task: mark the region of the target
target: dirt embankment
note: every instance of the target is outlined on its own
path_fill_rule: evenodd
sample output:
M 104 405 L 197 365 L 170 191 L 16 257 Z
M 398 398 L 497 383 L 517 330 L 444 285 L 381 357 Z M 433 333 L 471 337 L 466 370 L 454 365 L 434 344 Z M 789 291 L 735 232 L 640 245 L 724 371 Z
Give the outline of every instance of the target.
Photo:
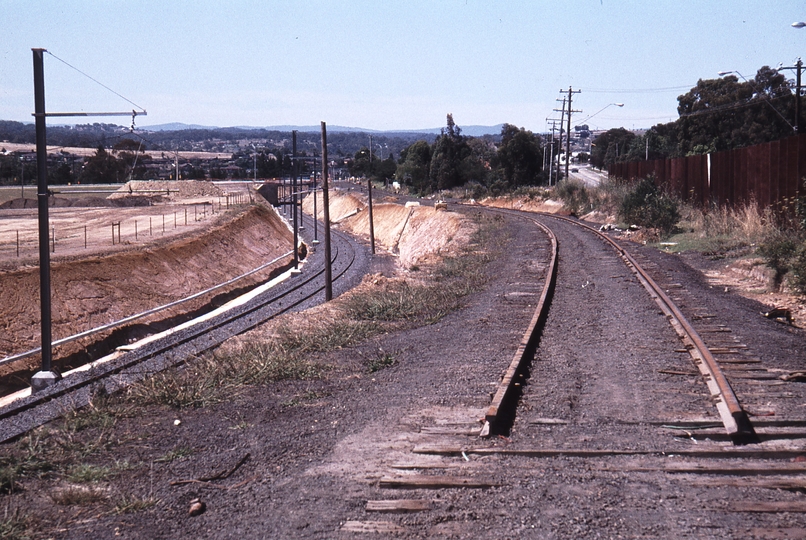
M 269 261 L 291 249 L 291 233 L 273 210 L 260 206 L 253 206 L 233 219 L 195 237 L 183 239 L 155 248 L 55 263 L 51 271 L 53 338 L 58 339 L 168 303 L 230 279 Z M 39 276 L 38 267 L 0 273 L 0 357 L 39 346 Z M 239 287 L 265 279 L 269 274 L 267 270 L 241 282 Z M 195 306 L 183 306 L 182 310 L 199 308 Z M 198 302 L 210 302 L 208 297 Z
M 459 240 L 458 236 L 466 236 L 469 230 L 462 226 L 463 219 L 459 214 L 449 211 L 437 211 L 431 206 L 414 206 L 406 207 L 400 204 L 373 200 L 373 227 L 376 245 L 399 257 L 399 265 L 405 269 L 433 254 L 441 253 L 452 240 Z M 330 196 L 330 220 L 343 230 L 359 237 L 369 237 L 369 216 L 366 197 L 360 193 L 337 191 Z M 303 202 L 303 211 L 309 214 L 313 214 L 313 199 L 310 195 Z M 324 218 L 320 200 L 317 208 L 319 217 Z

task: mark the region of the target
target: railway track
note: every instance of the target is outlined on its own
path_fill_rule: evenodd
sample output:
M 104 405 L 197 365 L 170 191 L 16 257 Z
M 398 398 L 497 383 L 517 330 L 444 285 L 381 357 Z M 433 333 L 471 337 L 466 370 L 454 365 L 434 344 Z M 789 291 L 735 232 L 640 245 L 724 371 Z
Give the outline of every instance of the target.
M 708 537 L 802 537 L 806 532 L 801 519 L 790 520 L 785 527 L 776 527 L 775 515 L 806 512 L 796 493 L 806 490 L 806 426 L 802 409 L 806 392 L 778 379 L 787 364 L 766 365 L 777 353 L 761 354 L 762 343 L 745 342 L 726 323 L 737 316 L 711 304 L 715 290 L 661 266 L 639 248 L 627 248 L 575 219 L 502 210 L 489 210 L 514 216 L 549 235 L 552 246 L 534 316 L 485 413 L 483 427 L 474 426 L 474 413 L 424 424 L 408 435 L 413 445 L 405 459 L 398 458 L 378 483 L 377 500 L 367 500 L 367 514 L 440 511 L 440 500 L 450 499 L 452 508 L 479 509 L 475 495 L 456 491 L 492 490 L 488 499 L 529 500 L 537 489 L 554 513 L 536 509 L 518 516 L 523 526 L 538 529 L 537 537 L 584 537 L 621 533 L 615 514 L 652 517 L 641 533 L 651 537 L 699 536 Z M 351 522 L 347 531 L 407 531 L 406 520 Z M 589 512 L 584 520 L 561 510 L 562 499 L 569 506 L 610 504 L 612 512 Z M 714 515 L 724 515 L 725 523 L 713 523 Z M 657 528 L 657 520 L 668 523 L 668 529 Z M 758 317 L 758 325 L 776 325 Z M 564 527 L 557 515 L 569 518 Z M 529 518 L 541 514 L 546 521 Z M 676 501 L 664 506 L 664 498 Z
M 14 438 L 61 415 L 65 410 L 86 405 L 96 393 L 112 393 L 148 376 L 215 347 L 227 339 L 244 332 L 272 318 L 287 312 L 303 310 L 324 302 L 324 249 L 309 249 L 309 254 L 298 275 L 291 272 L 253 290 L 202 316 L 160 333 L 131 344 L 118 347 L 102 358 L 66 373 L 61 381 L 45 390 L 32 394 L 28 390 L 4 397 L 0 409 L 0 442 Z M 340 294 L 358 283 L 368 267 L 367 251 L 350 237 L 337 231 L 332 231 L 331 258 L 334 296 Z M 313 221 L 305 220 L 309 230 L 313 229 Z

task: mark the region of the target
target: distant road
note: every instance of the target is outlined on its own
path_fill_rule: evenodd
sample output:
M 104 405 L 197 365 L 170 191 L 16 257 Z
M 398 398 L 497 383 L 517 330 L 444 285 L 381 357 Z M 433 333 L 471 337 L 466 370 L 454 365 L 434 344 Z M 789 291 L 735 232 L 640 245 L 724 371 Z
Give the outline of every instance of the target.
M 570 178 L 578 179 L 588 186 L 598 186 L 600 182 L 608 178 L 607 172 L 601 172 L 587 165 L 580 165 L 571 168 L 578 168 L 578 172 L 569 172 Z

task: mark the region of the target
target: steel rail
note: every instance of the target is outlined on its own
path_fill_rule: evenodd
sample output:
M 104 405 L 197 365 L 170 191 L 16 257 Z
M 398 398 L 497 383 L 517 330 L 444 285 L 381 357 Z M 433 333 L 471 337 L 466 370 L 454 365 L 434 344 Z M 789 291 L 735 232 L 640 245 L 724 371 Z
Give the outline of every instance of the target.
M 168 368 L 218 345 L 226 339 L 250 329 L 272 318 L 295 309 L 309 307 L 324 291 L 324 284 L 316 281 L 324 272 L 324 260 L 307 265 L 311 272 L 293 280 L 281 283 L 278 290 L 273 289 L 230 310 L 212 316 L 206 316 L 180 325 L 181 329 L 163 332 L 158 338 L 147 338 L 139 348 L 136 343 L 119 348 L 106 358 L 95 362 L 90 368 L 80 371 L 37 393 L 22 397 L 0 408 L 0 442 L 6 441 L 60 416 L 66 407 L 73 408 L 85 405 L 99 389 L 105 392 L 113 392 L 152 373 Z M 339 239 L 331 256 L 334 269 L 334 281 L 344 278 L 357 261 L 356 251 L 348 237 L 334 231 L 334 236 Z M 238 303 L 237 298 L 229 304 Z
M 538 303 L 531 320 L 512 359 L 499 384 L 485 416 L 485 422 L 480 433 L 482 437 L 508 432 L 516 403 L 520 384 L 519 380 L 529 362 L 529 357 L 534 355 L 537 339 L 545 323 L 556 280 L 558 264 L 558 243 L 555 235 L 549 228 L 535 219 L 525 215 L 518 216 L 527 219 L 539 227 L 547 236 L 551 244 L 551 253 L 548 271 Z M 504 213 L 509 213 L 504 211 L 495 210 Z
M 592 232 L 615 249 L 625 263 L 632 271 L 659 306 L 686 347 L 704 378 L 713 398 L 723 424 L 729 437 L 735 445 L 754 444 L 760 442 L 746 412 L 742 407 L 725 374 L 698 333 L 675 304 L 653 279 L 627 251 L 611 238 L 590 226 L 575 220 L 562 216 L 541 213 L 540 215 L 567 222 Z

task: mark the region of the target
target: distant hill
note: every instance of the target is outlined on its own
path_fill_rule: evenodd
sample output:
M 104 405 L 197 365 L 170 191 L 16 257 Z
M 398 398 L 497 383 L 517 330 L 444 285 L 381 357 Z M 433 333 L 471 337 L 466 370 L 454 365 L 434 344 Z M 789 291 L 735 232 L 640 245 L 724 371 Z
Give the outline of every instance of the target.
M 200 129 L 205 130 L 231 129 L 246 130 L 261 130 L 287 132 L 295 130 L 299 132 L 320 132 L 320 126 L 305 126 L 283 125 L 258 127 L 252 126 L 234 126 L 230 128 L 223 128 L 216 126 L 207 126 L 192 124 L 172 123 L 147 126 L 141 126 L 140 129 L 157 132 L 168 131 L 176 131 Z M 398 133 L 405 134 L 423 133 L 428 134 L 439 134 L 442 128 L 434 128 L 403 130 L 373 130 L 363 128 L 327 125 L 328 133 L 361 133 L 389 135 Z M 486 135 L 500 135 L 503 124 L 498 124 L 493 126 L 459 126 L 464 135 L 476 137 Z

